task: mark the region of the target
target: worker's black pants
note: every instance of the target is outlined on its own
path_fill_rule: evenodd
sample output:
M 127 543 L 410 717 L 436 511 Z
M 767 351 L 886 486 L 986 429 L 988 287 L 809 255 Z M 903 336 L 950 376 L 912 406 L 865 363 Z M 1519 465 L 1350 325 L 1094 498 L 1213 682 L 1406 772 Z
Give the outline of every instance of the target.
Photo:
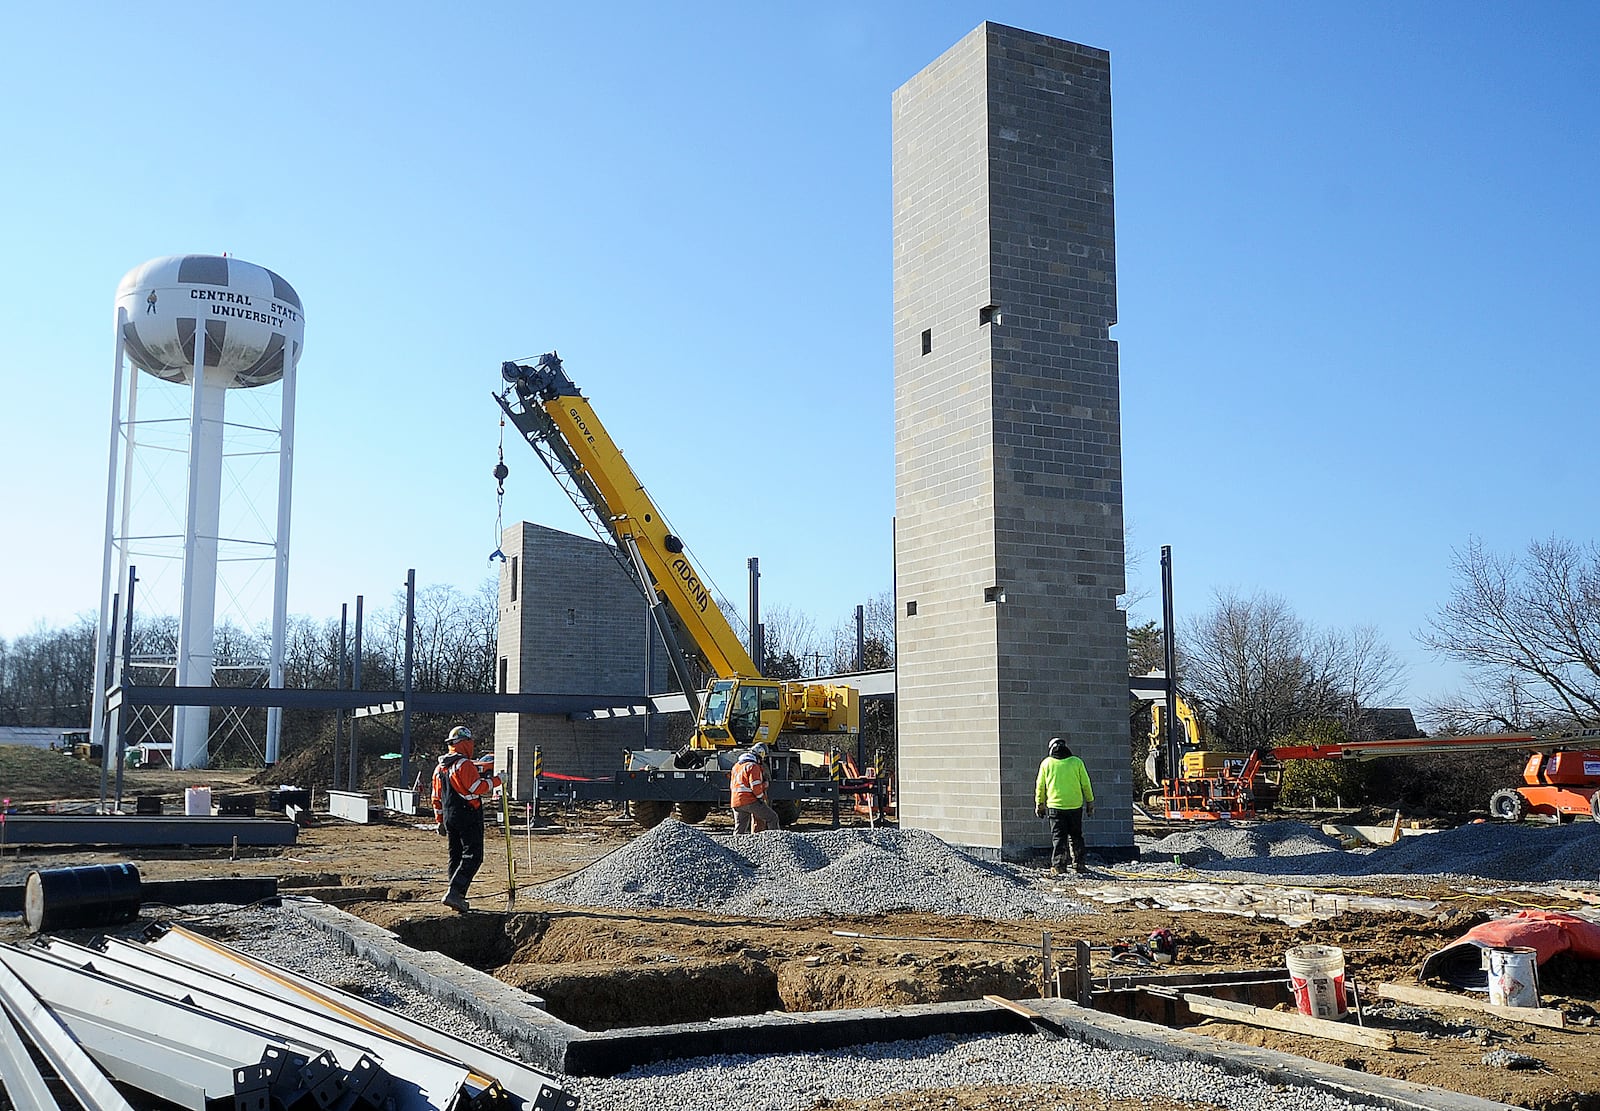
M 484 820 L 481 809 L 463 804 L 451 807 L 446 819 L 449 855 L 449 887 L 452 894 L 464 899 L 471 883 L 483 860 Z
M 1084 811 L 1082 807 L 1070 809 L 1058 809 L 1052 808 L 1047 811 L 1052 827 L 1052 867 L 1060 869 L 1069 866 L 1075 867 L 1086 863 L 1083 830 Z

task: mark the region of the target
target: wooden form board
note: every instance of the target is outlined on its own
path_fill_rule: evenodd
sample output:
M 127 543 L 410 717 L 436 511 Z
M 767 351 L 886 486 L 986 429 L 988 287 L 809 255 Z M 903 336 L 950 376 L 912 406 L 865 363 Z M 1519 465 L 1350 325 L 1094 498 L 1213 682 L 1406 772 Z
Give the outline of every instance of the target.
M 1195 1013 L 1261 1027 L 1269 1028 L 1384 1050 L 1393 1050 L 1396 1044 L 1395 1035 L 1386 1031 L 1378 1031 L 1317 1018 L 1265 1009 L 1246 1004 L 1221 1000 L 1185 992 L 1181 998 Z
M 1509 1020 L 1563 1030 L 1590 1031 L 1596 1028 L 1568 1027 L 1562 1010 L 1551 1008 L 1530 1008 L 1499 1006 L 1473 998 L 1453 993 L 1411 985 L 1392 983 L 1382 983 L 1374 990 L 1380 998 L 1421 1006 L 1453 1008 L 1485 1013 Z

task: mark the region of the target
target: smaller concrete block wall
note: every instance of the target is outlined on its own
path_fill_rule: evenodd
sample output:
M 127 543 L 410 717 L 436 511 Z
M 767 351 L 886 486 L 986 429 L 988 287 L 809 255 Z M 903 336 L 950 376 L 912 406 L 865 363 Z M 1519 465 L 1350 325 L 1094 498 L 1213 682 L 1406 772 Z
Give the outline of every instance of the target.
M 509 558 L 501 567 L 499 655 L 507 660 L 507 672 L 518 677 L 512 692 L 568 693 L 644 692 L 644 643 L 648 621 L 646 601 L 605 544 L 525 522 L 508 527 L 501 545 Z M 665 682 L 664 656 L 658 648 L 660 682 Z
M 504 530 L 501 549 L 509 557 L 500 570 L 498 658 L 504 693 L 589 694 L 644 700 L 647 604 L 630 576 L 616 561 L 607 545 L 524 521 Z M 544 771 L 587 776 L 607 775 L 619 770 L 624 749 L 644 747 L 665 736 L 666 721 L 652 716 L 647 739 L 644 717 L 573 721 L 563 715 L 499 714 L 495 724 L 497 769 L 508 776 L 516 799 L 532 797 L 534 747 L 540 748 Z M 665 648 L 656 640 L 650 691 L 661 692 L 668 686 Z

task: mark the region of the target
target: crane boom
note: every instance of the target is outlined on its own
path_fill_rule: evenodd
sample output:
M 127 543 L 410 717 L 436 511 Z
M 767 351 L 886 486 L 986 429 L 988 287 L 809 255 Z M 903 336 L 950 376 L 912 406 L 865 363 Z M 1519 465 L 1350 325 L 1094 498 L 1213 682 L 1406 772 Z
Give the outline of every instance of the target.
M 1319 744 L 1275 746 L 1272 754 L 1279 760 L 1331 759 L 1366 760 L 1397 756 L 1420 755 L 1461 752 L 1481 752 L 1510 750 L 1547 751 L 1575 746 L 1593 746 L 1600 742 L 1600 730 L 1572 732 L 1486 734 L 1342 742 Z
M 776 739 L 781 731 L 854 734 L 859 732 L 858 691 L 848 686 L 766 680 L 714 598 L 708 584 L 590 405 L 564 370 L 559 356 L 554 351 L 541 356 L 530 366 L 508 361 L 500 369 L 507 388 L 494 398 L 597 531 L 610 536 L 622 562 L 648 599 L 680 684 L 697 716 L 696 738 L 691 747 L 702 750 Z M 702 671 L 714 677 L 704 708 L 695 696 L 699 681 L 683 667 L 684 656 L 691 656 Z
M 554 352 L 541 356 L 532 368 L 508 361 L 501 370 L 521 407 L 499 398 L 503 407 L 525 437 L 548 447 L 588 504 L 591 520 L 600 523 L 621 550 L 643 564 L 644 584 L 668 606 L 704 671 L 717 677 L 759 676 L 759 670 L 713 598 L 705 580 L 590 405 L 564 371 L 559 357 Z M 631 568 L 638 579 L 641 567 Z

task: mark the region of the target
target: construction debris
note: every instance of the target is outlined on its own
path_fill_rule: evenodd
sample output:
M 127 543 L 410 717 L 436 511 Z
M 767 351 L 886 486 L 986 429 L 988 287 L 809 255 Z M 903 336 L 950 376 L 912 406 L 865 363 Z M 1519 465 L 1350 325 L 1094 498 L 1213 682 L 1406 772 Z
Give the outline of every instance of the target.
M 1142 907 L 1161 907 L 1175 912 L 1198 911 L 1278 920 L 1295 927 L 1332 919 L 1351 911 L 1395 911 L 1425 915 L 1436 914 L 1439 904 L 1434 900 L 1335 893 L 1299 887 L 1287 887 L 1257 883 L 1139 883 L 1117 882 L 1072 887 L 1074 896 L 1107 905 L 1131 904 Z

